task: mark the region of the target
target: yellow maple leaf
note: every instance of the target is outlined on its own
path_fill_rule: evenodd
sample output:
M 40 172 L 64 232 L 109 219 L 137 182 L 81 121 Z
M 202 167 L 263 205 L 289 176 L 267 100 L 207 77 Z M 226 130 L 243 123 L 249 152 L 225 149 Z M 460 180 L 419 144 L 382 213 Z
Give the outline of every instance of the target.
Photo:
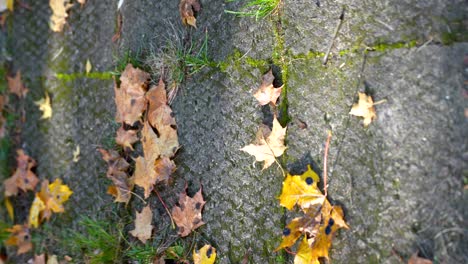
M 325 197 L 319 189 L 317 185 L 319 178 L 317 174 L 311 169 L 310 165 L 308 165 L 308 170 L 301 175 L 290 175 L 289 172 L 283 183 L 282 193 L 279 198 L 280 200 L 280 204 L 290 210 L 297 204 L 305 211 L 310 209 L 315 206 L 319 206 L 325 201 Z
M 8 198 L 10 197 L 5 197 L 5 206 L 7 210 L 9 216 L 12 221 L 14 221 L 14 209 L 10 199 Z
M 258 140 L 258 144 L 251 144 L 244 147 L 241 150 L 246 152 L 256 157 L 256 161 L 264 161 L 263 170 L 274 164 L 275 158 L 281 156 L 287 148 L 284 144 L 285 135 L 286 133 L 287 127 L 283 128 L 275 116 L 273 120 L 273 124 L 271 133 L 267 137 L 261 136 Z
M 64 208 L 63 203 L 67 201 L 72 193 L 73 193 L 67 185 L 64 185 L 60 179 L 56 179 L 53 183 L 49 184 L 47 180 L 42 183 L 41 190 L 38 195 L 45 205 L 45 207 L 42 211 L 41 216 L 41 220 L 49 219 L 52 213 L 59 213 L 64 212 Z
M 349 114 L 360 117 L 363 117 L 364 119 L 363 123 L 366 127 L 376 118 L 376 114 L 373 101 L 371 96 L 369 96 L 362 92 L 359 92 L 358 95 L 359 95 L 359 99 L 358 103 L 354 104 Z
M 210 245 L 205 245 L 200 249 L 198 251 L 194 249 L 193 252 L 193 258 L 194 264 L 212 264 L 215 262 L 216 258 L 216 249 Z
M 296 255 L 294 259 L 294 264 L 320 264 L 320 262 L 318 259 L 314 259 L 314 257 L 311 250 L 306 236 L 305 235 L 303 239 L 302 239 L 300 244 Z
M 52 109 L 50 101 L 50 97 L 49 97 L 48 93 L 46 93 L 44 98 L 34 102 L 39 108 L 43 113 L 41 117 L 41 119 L 47 119 L 52 117 Z

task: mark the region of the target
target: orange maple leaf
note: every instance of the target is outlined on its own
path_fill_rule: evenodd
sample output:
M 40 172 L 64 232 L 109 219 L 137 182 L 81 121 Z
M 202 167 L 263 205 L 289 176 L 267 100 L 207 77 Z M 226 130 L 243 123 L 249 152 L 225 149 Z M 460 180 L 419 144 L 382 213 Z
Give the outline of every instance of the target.
M 32 170 L 36 165 L 36 161 L 29 156 L 25 154 L 23 150 L 19 149 L 17 152 L 17 168 L 14 174 L 9 178 L 4 181 L 5 189 L 5 196 L 13 196 L 18 194 L 19 189 L 25 191 L 30 190 L 34 190 L 39 180 L 35 174 Z
M 174 207 L 171 213 L 175 222 L 178 227 L 178 234 L 183 237 L 187 236 L 194 230 L 204 224 L 202 217 L 201 212 L 205 203 L 202 194 L 202 188 L 195 194 L 193 198 L 186 195 L 186 190 L 180 194 L 179 199 L 179 206 Z

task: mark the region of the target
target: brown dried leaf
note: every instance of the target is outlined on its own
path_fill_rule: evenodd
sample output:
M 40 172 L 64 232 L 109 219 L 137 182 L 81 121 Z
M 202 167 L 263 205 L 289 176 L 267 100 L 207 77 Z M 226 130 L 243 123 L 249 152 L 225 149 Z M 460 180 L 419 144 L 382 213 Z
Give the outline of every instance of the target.
M 50 19 L 50 28 L 55 32 L 60 32 L 64 29 L 63 28 L 66 23 L 66 19 L 68 16 L 67 12 L 73 5 L 69 3 L 69 0 L 50 0 L 49 4 L 52 11 L 52 15 Z
M 146 243 L 147 240 L 151 238 L 151 235 L 153 227 L 151 224 L 153 215 L 149 205 L 142 209 L 141 213 L 136 212 L 135 229 L 131 231 L 130 230 L 130 234 L 139 239 L 142 243 Z
M 116 143 L 122 146 L 124 149 L 127 148 L 131 150 L 133 150 L 133 148 L 132 144 L 133 144 L 139 140 L 138 136 L 137 135 L 137 130 L 125 130 L 123 127 L 123 126 L 118 129 L 116 139 Z
M 18 248 L 17 253 L 18 255 L 23 254 L 31 250 L 33 245 L 32 244 L 31 239 L 30 230 L 27 225 L 14 225 L 13 227 L 6 230 L 12 234 L 10 236 L 5 242 L 6 245 L 15 246 L 19 247 Z
M 32 168 L 36 167 L 36 161 L 29 156 L 25 154 L 23 150 L 19 149 L 17 152 L 17 168 L 14 174 L 9 178 L 4 181 L 5 187 L 5 196 L 13 196 L 18 194 L 19 189 L 24 191 L 31 190 L 33 191 L 39 181 L 36 175 L 32 172 Z
M 187 197 L 186 190 L 180 194 L 179 201 L 179 206 L 174 207 L 172 210 L 172 215 L 174 220 L 178 227 L 178 232 L 180 236 L 184 237 L 190 234 L 194 230 L 203 224 L 201 212 L 205 202 L 202 195 L 202 188 L 195 194 L 193 198 Z
M 175 171 L 176 167 L 174 162 L 168 158 L 162 158 L 158 159 L 153 162 L 146 162 L 145 158 L 140 156 L 135 160 L 136 164 L 134 178 L 135 184 L 143 188 L 144 188 L 144 197 L 148 198 L 156 183 L 161 182 L 167 182 L 171 174 Z
M 275 161 L 275 157 L 278 157 L 282 155 L 286 149 L 284 145 L 284 140 L 287 127 L 283 128 L 275 117 L 273 121 L 273 125 L 272 130 L 268 137 L 264 138 L 257 139 L 258 143 L 256 144 L 251 144 L 244 147 L 241 150 L 246 152 L 256 157 L 256 161 L 264 161 L 263 170 L 269 167 Z
M 363 123 L 366 128 L 376 117 L 376 114 L 373 101 L 371 96 L 369 96 L 362 92 L 359 92 L 358 95 L 359 95 L 359 99 L 358 103 L 354 104 L 349 114 L 364 118 L 364 119 Z
M 121 84 L 119 89 L 116 83 L 114 87 L 115 95 L 115 100 L 117 108 L 116 121 L 119 122 L 123 122 L 129 125 L 133 125 L 135 122 L 140 121 L 142 114 L 146 107 L 146 100 L 145 95 L 150 75 L 146 72 L 134 67 L 129 63 L 120 77 Z
M 196 28 L 196 20 L 195 15 L 200 11 L 201 7 L 199 0 L 181 0 L 179 6 L 179 10 L 182 21 L 183 24 L 192 26 Z
M 161 79 L 158 86 L 152 86 L 146 95 L 149 104 L 148 117 L 148 122 L 158 133 L 157 145 L 158 153 L 151 154 L 155 156 L 158 155 L 162 157 L 173 157 L 179 146 L 176 122 L 171 109 L 167 104 L 167 100 L 165 86 Z M 149 154 L 145 150 L 145 158 L 148 158 Z
M 282 89 L 282 87 L 276 88 L 273 87 L 273 82 L 275 78 L 274 77 L 272 73 L 272 69 L 269 72 L 264 75 L 262 79 L 262 83 L 258 90 L 255 92 L 254 97 L 259 101 L 260 105 L 265 105 L 269 103 L 276 105 L 276 102 L 281 93 Z
M 7 76 L 8 86 L 10 93 L 14 93 L 15 94 L 20 98 L 24 98 L 28 92 L 29 91 L 23 84 L 21 80 L 21 73 L 22 72 L 18 71 L 15 76 L 16 77 L 11 77 Z
M 134 184 L 133 178 L 129 178 L 127 171 L 129 167 L 129 163 L 119 155 L 116 151 L 112 150 L 108 151 L 103 149 L 97 149 L 101 152 L 103 160 L 107 162 L 109 167 L 106 176 L 111 179 L 115 186 L 114 192 L 116 193 L 115 198 L 115 202 L 121 202 L 128 203 L 131 197 L 131 191 L 133 190 Z

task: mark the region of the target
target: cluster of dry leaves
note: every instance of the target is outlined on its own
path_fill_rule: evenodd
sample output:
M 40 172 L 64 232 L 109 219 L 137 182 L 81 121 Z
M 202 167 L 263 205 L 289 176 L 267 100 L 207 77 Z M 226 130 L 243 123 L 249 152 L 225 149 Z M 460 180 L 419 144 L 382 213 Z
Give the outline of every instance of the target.
M 42 221 L 50 219 L 53 213 L 61 213 L 65 210 L 63 205 L 69 198 L 72 192 L 67 185 L 62 184 L 61 180 L 57 178 L 55 181 L 49 184 L 49 180 L 44 180 L 41 184 L 40 192 L 36 192 L 34 200 L 29 211 L 29 218 L 27 223 L 23 224 L 17 224 L 8 230 L 11 234 L 10 238 L 6 241 L 6 245 L 13 245 L 18 247 L 17 254 L 22 254 L 31 250 L 32 246 L 30 228 L 37 228 Z M 12 196 L 17 196 L 20 192 L 35 191 L 36 187 L 40 180 L 33 171 L 36 165 L 36 161 L 32 158 L 24 153 L 24 150 L 20 149 L 17 152 L 17 167 L 12 176 L 4 181 L 4 194 L 6 198 L 6 207 L 11 219 L 14 220 L 14 211 L 10 200 Z
M 116 109 L 116 119 L 121 125 L 116 134 L 116 143 L 122 147 L 125 155 L 134 151 L 134 143 L 141 142 L 143 154 L 127 160 L 114 150 L 99 149 L 103 159 L 108 163 L 107 177 L 114 183 L 108 189 L 108 193 L 115 197 L 115 202 L 128 203 L 132 196 L 135 184 L 143 189 L 144 199 L 148 198 L 155 189 L 156 184 L 167 184 L 171 175 L 176 169 L 173 158 L 179 148 L 176 121 L 171 108 L 168 104 L 164 81 L 160 79 L 157 85 L 150 85 L 150 74 L 129 64 L 121 74 L 119 85 L 116 81 L 114 86 Z M 202 196 L 202 188 L 192 197 L 188 196 L 185 191 L 179 195 L 179 206 L 175 206 L 169 214 L 178 227 L 178 234 L 182 237 L 188 236 L 192 231 L 204 224 L 202 220 L 202 210 L 205 202 Z M 147 205 L 140 212 L 136 211 L 135 228 L 129 233 L 144 243 L 151 239 L 153 230 L 153 215 L 151 207 Z M 135 164 L 132 176 L 128 175 L 131 162 Z M 211 250 L 210 256 L 215 256 L 215 251 Z

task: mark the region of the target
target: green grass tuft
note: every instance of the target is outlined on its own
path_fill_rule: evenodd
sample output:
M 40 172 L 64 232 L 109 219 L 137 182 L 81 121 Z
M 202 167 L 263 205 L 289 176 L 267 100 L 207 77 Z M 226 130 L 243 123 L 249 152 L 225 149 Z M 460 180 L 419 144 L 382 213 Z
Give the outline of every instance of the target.
M 225 10 L 225 13 L 232 14 L 241 17 L 253 17 L 257 20 L 262 19 L 276 12 L 282 0 L 249 0 L 246 4 L 241 7 L 241 11 L 237 11 Z M 226 2 L 233 2 L 239 0 L 229 0 Z
M 94 264 L 103 263 L 120 263 L 122 256 L 120 244 L 122 236 L 119 231 L 120 229 L 110 222 L 98 221 L 87 217 L 83 217 L 79 224 L 84 228 L 85 232 L 83 233 L 72 230 L 71 231 L 70 243 L 72 243 L 73 250 L 77 252 L 81 250 L 84 254 L 88 263 Z

